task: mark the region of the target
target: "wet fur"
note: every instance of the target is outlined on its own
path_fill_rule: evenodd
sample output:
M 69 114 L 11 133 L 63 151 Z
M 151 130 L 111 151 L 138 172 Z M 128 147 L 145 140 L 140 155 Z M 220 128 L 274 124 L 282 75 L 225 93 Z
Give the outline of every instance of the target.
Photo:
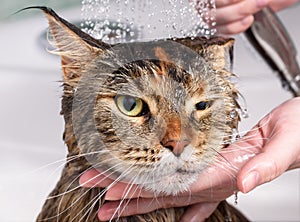
M 137 57 L 142 58 L 151 54 L 152 59 L 136 61 L 122 65 L 115 51 L 111 50 L 112 46 L 92 38 L 58 16 L 50 8 L 38 7 L 44 11 L 48 19 L 51 31 L 58 49 L 56 53 L 61 56 L 62 61 L 64 88 L 61 113 L 65 121 L 64 140 L 68 148 L 68 154 L 67 161 L 60 179 L 46 201 L 36 221 L 57 221 L 61 222 L 78 221 L 98 221 L 97 212 L 99 208 L 104 202 L 104 195 L 107 189 L 97 188 L 86 189 L 79 186 L 79 178 L 86 170 L 96 166 L 119 179 L 126 179 L 132 182 L 139 182 L 143 186 L 155 192 L 162 192 L 174 195 L 188 189 L 186 186 L 190 185 L 193 181 L 183 187 L 174 185 L 171 191 L 162 184 L 147 187 L 147 183 L 143 184 L 143 180 L 148 178 L 144 176 L 140 169 L 144 169 L 147 174 L 147 166 L 158 164 L 162 157 L 169 155 L 170 159 L 175 158 L 171 151 L 160 145 L 169 138 L 178 137 L 183 131 L 190 140 L 199 147 L 195 153 L 195 157 L 201 159 L 202 168 L 196 169 L 199 173 L 215 159 L 219 150 L 226 147 L 231 139 L 232 130 L 236 128 L 239 118 L 231 118 L 230 113 L 238 109 L 237 97 L 238 93 L 234 86 L 229 79 L 234 75 L 228 71 L 232 58 L 232 39 L 214 38 L 210 40 L 204 38 L 188 39 L 176 39 L 176 43 L 194 50 L 202 59 L 191 66 L 189 72 L 173 64 L 180 64 L 173 55 L 180 51 L 177 47 L 169 47 L 164 40 L 149 44 L 142 43 L 128 44 L 126 50 L 130 51 L 133 58 Z M 113 130 L 114 124 L 126 122 L 126 128 L 122 131 L 122 124 L 118 128 L 126 140 L 133 134 L 127 134 L 128 125 L 137 135 L 139 144 L 147 144 L 148 137 L 143 134 L 149 130 L 145 125 L 150 125 L 150 120 L 145 117 L 137 118 L 134 123 L 129 119 L 113 112 L 114 97 L 121 89 L 145 99 L 154 111 L 167 121 L 163 122 L 158 118 L 154 119 L 152 137 L 162 132 L 161 142 L 152 147 L 130 146 L 121 142 L 119 138 Z M 207 93 L 207 98 L 213 98 L 212 94 L 223 101 L 220 106 L 214 105 L 215 109 L 204 113 L 196 114 L 193 121 L 176 113 L 176 109 L 180 110 L 185 102 L 173 96 L 178 93 L 187 99 L 185 93 L 191 94 L 193 98 L 203 98 L 203 94 Z M 179 221 L 185 210 L 184 206 L 181 208 L 162 209 L 143 215 L 139 215 L 122 218 L 113 221 L 137 221 L 170 222 Z M 234 221 L 247 221 L 239 212 L 223 201 L 207 221 L 211 222 Z M 101 140 L 107 148 L 98 150 L 99 144 L 97 133 L 102 135 Z M 84 75 L 88 75 L 88 84 L 81 87 L 80 83 Z M 148 97 L 151 93 L 157 95 L 164 94 L 160 99 Z M 90 102 L 95 104 L 95 108 L 91 110 L 85 108 Z M 224 113 L 219 115 L 217 111 L 221 106 Z M 115 115 L 118 121 L 114 122 L 111 117 Z M 133 177 L 140 172 L 138 181 Z M 116 162 L 115 156 L 119 157 L 120 164 Z M 97 82 L 101 82 L 102 87 L 98 88 Z M 169 102 L 178 104 L 174 108 Z M 136 79 L 143 80 L 136 85 Z M 183 85 L 184 91 L 177 90 Z M 158 174 L 153 173 L 152 181 Z M 76 102 L 83 105 L 73 106 Z M 89 101 L 94 95 L 95 101 Z M 163 106 L 154 109 L 157 104 Z M 215 135 L 208 139 L 208 134 Z M 94 126 L 97 130 L 92 134 Z M 144 90 L 139 90 L 138 85 Z M 93 117 L 94 123 L 89 117 Z M 217 114 L 212 116 L 213 111 Z M 131 87 L 135 90 L 127 89 Z

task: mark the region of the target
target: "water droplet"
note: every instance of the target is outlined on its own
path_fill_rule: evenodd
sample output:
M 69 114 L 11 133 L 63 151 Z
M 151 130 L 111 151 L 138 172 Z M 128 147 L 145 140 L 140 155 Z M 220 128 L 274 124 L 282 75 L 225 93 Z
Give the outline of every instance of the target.
M 230 117 L 233 119 L 235 119 L 239 116 L 238 115 L 236 110 L 232 110 L 230 113 Z
M 234 205 L 237 205 L 238 203 L 238 191 L 234 191 Z
M 249 114 L 247 109 L 241 109 L 241 116 L 244 118 L 249 118 Z
M 232 129 L 231 142 L 232 143 L 233 143 L 237 141 L 240 137 L 240 135 L 238 129 L 234 128 Z
M 175 23 L 173 23 L 172 27 L 175 31 L 177 29 L 176 26 L 178 25 Z
M 241 116 L 243 117 L 241 118 L 247 118 L 249 117 L 249 113 L 247 108 L 247 104 L 245 98 L 244 99 L 243 95 L 239 94 L 238 101 L 239 106 L 241 107 L 240 112 Z

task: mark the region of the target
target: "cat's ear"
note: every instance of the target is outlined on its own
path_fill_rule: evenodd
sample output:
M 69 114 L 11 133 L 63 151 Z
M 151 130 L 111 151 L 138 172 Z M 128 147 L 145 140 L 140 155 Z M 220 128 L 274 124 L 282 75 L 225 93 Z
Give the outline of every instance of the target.
M 51 9 L 47 7 L 37 7 L 45 13 L 49 23 L 49 29 L 55 44 L 58 49 L 56 53 L 60 55 L 61 57 L 64 79 L 66 81 L 76 78 L 80 77 L 81 69 L 82 67 L 109 48 L 110 48 L 110 44 L 106 44 L 99 40 L 93 38 L 72 24 L 68 22 L 60 17 Z
M 194 50 L 207 62 L 214 68 L 220 70 L 225 69 L 230 70 L 232 69 L 233 57 L 233 51 L 234 39 L 231 38 L 215 37 L 208 39 L 204 37 L 196 37 L 192 39 L 191 38 L 179 39 L 176 41 Z
M 203 54 L 205 58 L 215 69 L 222 70 L 224 69 L 232 71 L 233 61 L 233 51 L 234 39 L 230 38 L 226 38 L 218 37 L 209 41 L 207 46 L 203 49 Z

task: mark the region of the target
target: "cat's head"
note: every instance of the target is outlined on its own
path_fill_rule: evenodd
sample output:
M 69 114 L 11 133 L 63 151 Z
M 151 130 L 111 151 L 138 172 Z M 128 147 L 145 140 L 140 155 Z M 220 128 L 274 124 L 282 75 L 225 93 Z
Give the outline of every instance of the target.
M 233 75 L 227 71 L 231 61 L 232 39 L 213 38 L 209 40 L 204 38 L 168 40 L 160 40 L 149 42 L 140 42 L 112 45 L 94 39 L 59 17 L 51 10 L 47 8 L 42 8 L 46 14 L 50 25 L 50 29 L 62 60 L 64 88 L 63 111 L 67 126 L 73 130 L 66 133 L 74 136 L 81 155 L 85 157 L 94 167 L 98 167 L 116 178 L 138 184 L 155 192 L 164 192 L 168 194 L 174 194 L 186 190 L 194 182 L 205 167 L 213 162 L 219 151 L 229 143 L 233 129 L 237 128 L 238 116 L 237 92 L 230 80 Z M 71 135 L 65 135 L 67 141 Z M 73 149 L 69 147 L 71 154 Z

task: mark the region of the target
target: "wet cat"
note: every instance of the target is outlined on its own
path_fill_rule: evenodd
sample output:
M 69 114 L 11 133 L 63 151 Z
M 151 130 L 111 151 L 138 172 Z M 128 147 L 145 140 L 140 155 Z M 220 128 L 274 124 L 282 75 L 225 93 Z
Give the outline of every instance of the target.
M 226 39 L 218 37 L 208 39 L 200 37 L 171 40 L 162 40 L 112 45 L 94 39 L 60 17 L 51 9 L 44 7 L 37 7 L 45 12 L 54 41 L 58 49 L 55 53 L 61 56 L 63 75 L 63 84 L 62 113 L 65 123 L 64 140 L 68 147 L 68 157 L 60 179 L 44 205 L 36 221 L 97 221 L 97 211 L 104 202 L 105 189 L 99 188 L 88 189 L 80 187 L 78 181 L 83 172 L 92 167 L 98 168 L 117 179 L 134 183 L 152 192 L 173 195 L 188 190 L 190 185 L 195 181 L 203 169 L 212 164 L 219 151 L 230 143 L 233 130 L 237 128 L 239 117 L 238 112 L 239 106 L 237 102 L 238 93 L 230 79 L 233 75 L 229 70 L 232 57 L 233 39 Z M 179 221 L 185 211 L 184 207 L 158 210 L 147 214 L 121 218 L 111 221 L 137 221 L 170 222 Z M 247 221 L 238 211 L 223 201 L 207 221 Z

